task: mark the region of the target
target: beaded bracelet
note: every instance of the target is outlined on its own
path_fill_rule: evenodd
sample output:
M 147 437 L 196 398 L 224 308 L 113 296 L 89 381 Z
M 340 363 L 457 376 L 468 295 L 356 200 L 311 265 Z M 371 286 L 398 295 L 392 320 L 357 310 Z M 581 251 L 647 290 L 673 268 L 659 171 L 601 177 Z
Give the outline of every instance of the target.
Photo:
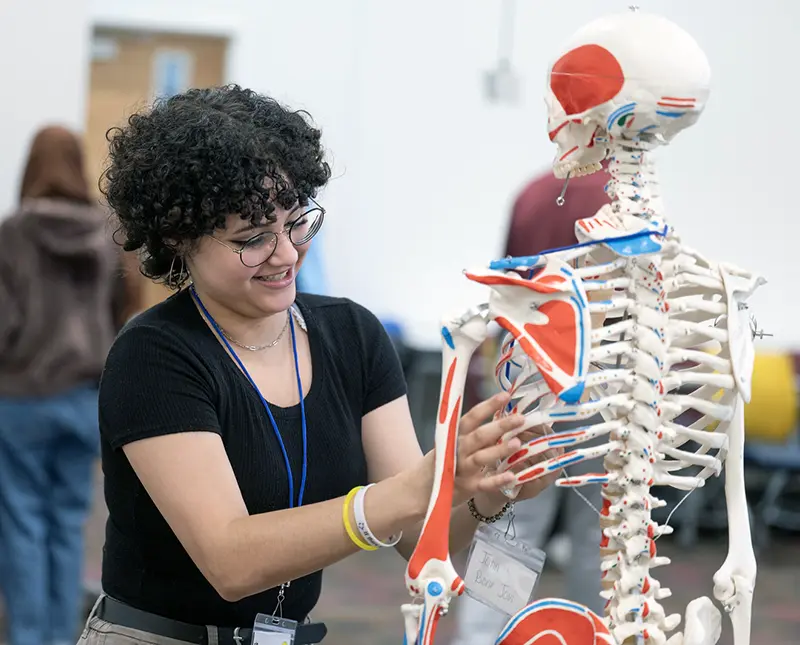
M 470 498 L 467 503 L 468 508 L 472 516 L 479 521 L 488 524 L 494 523 L 503 517 L 513 505 L 513 502 L 509 501 L 494 515 L 487 517 L 482 515 L 477 509 L 475 505 L 474 498 Z

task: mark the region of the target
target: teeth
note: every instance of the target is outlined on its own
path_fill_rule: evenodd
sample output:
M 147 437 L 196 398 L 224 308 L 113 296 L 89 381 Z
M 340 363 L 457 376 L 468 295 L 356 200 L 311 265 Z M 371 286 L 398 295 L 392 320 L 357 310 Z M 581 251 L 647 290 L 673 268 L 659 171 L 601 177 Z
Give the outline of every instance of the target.
M 582 166 L 577 166 L 563 165 L 555 168 L 554 171 L 556 178 L 561 179 L 565 179 L 568 173 L 571 179 L 572 178 L 589 175 L 602 170 L 602 165 L 599 163 L 595 163 Z
M 280 274 L 277 274 L 269 276 L 264 276 L 260 279 L 262 279 L 266 281 L 278 281 L 283 279 L 287 276 L 288 272 L 288 270 Z

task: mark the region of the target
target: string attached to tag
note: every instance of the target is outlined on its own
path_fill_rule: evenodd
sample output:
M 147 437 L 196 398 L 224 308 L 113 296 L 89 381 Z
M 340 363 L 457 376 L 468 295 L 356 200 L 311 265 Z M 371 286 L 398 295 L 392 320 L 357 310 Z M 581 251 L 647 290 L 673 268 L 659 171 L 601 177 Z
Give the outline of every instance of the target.
M 273 616 L 283 617 L 282 611 L 282 607 L 285 596 L 285 590 L 291 585 L 291 581 L 281 584 L 277 597 L 277 602 L 274 611 L 272 612 Z
M 504 537 L 508 540 L 516 541 L 516 531 L 514 522 L 515 516 L 515 512 L 513 504 L 509 509 L 508 519 L 505 533 Z

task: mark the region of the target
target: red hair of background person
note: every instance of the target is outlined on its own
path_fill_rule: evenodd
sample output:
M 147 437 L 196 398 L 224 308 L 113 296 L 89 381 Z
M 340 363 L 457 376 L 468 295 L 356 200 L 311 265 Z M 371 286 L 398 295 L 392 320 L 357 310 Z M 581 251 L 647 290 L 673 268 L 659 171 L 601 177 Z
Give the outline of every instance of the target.
M 20 198 L 50 198 L 87 203 L 91 203 L 87 181 L 84 172 L 84 162 L 81 142 L 73 132 L 61 126 L 47 126 L 38 131 L 31 145 L 21 185 Z

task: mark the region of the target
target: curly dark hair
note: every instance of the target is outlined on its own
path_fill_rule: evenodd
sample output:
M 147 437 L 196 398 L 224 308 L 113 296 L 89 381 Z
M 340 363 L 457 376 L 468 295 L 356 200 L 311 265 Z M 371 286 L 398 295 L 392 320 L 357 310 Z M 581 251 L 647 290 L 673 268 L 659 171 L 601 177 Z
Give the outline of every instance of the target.
M 313 196 L 330 178 L 330 166 L 325 162 L 320 131 L 311 125 L 309 114 L 303 111 L 292 111 L 275 100 L 236 85 L 207 89 L 196 89 L 156 102 L 150 110 L 130 116 L 126 127 L 108 130 L 109 158 L 100 186 L 119 224 L 125 251 L 140 251 L 141 272 L 149 278 L 177 287 L 186 277 L 174 265 L 179 252 L 203 236 L 224 227 L 228 215 L 234 213 L 251 222 L 274 221 L 275 202 L 286 209 Z M 271 191 L 264 187 L 266 177 L 274 182 Z

